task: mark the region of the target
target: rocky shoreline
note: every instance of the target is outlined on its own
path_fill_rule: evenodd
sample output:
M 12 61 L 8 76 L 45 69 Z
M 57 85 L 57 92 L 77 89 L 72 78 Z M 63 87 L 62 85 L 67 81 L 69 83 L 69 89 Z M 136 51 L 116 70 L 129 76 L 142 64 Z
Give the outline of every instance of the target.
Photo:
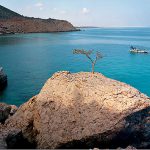
M 0 148 L 40 148 L 44 149 L 51 148 L 86 148 L 91 149 L 96 147 L 99 148 L 130 148 L 150 148 L 150 143 L 149 139 L 150 135 L 150 98 L 140 92 L 134 88 L 124 83 L 107 78 L 99 73 L 95 73 L 95 74 L 83 72 L 74 74 L 65 71 L 56 73 L 46 82 L 40 93 L 21 106 L 19 108 L 14 115 L 7 114 L 8 119 L 1 124 L 0 133 Z
M 5 20 L 1 20 L 0 31 L 0 35 L 12 34 L 23 33 L 23 34 L 28 33 L 44 33 L 61 32 L 66 32 L 79 31 L 81 30 L 74 28 L 72 24 L 68 22 L 63 20 L 49 19 L 45 19 L 31 18 L 33 19 L 27 18 L 21 18 L 17 19 L 13 18 L 14 19 Z
M 52 33 L 65 32 L 73 32 L 82 31 L 79 29 L 66 31 L 57 31 L 43 32 L 20 32 L 20 33 L 9 31 L 1 31 L 1 28 L 0 30 L 0 36 L 9 35 L 21 34 L 25 34 L 38 33 Z

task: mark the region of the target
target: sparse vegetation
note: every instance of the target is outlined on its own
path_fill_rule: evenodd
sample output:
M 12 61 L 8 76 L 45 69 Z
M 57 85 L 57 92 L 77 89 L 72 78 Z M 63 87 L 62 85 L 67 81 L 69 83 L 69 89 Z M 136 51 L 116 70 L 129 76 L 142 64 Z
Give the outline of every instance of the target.
M 102 55 L 101 53 L 97 51 L 96 54 L 95 59 L 94 59 L 90 56 L 93 52 L 93 50 L 89 50 L 79 49 L 74 49 L 73 52 L 73 54 L 80 54 L 84 55 L 91 61 L 92 65 L 92 73 L 94 74 L 95 65 L 98 60 L 104 57 Z

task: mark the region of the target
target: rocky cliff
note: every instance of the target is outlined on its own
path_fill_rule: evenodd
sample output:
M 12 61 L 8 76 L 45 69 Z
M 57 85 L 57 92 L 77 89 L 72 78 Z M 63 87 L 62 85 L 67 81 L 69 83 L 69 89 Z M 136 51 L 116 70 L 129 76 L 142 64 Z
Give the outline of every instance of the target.
M 45 84 L 40 93 L 21 106 L 13 116 L 6 120 L 4 125 L 1 125 L 0 132 L 0 138 L 1 148 L 23 148 L 23 142 L 26 148 L 92 148 L 96 147 L 101 148 L 114 148 L 121 147 L 125 148 L 129 145 L 139 148 L 150 148 L 150 140 L 149 142 L 150 134 L 150 99 L 145 95 L 134 88 L 124 83 L 107 78 L 99 73 L 92 74 L 84 72 L 72 74 L 68 72 L 58 72 L 53 75 Z
M 68 22 L 63 20 L 49 19 L 43 19 L 37 18 L 25 17 L 6 8 L 0 5 L 0 34 L 18 33 L 34 33 L 51 32 L 56 32 L 73 31 L 77 31 L 77 30 L 72 24 Z

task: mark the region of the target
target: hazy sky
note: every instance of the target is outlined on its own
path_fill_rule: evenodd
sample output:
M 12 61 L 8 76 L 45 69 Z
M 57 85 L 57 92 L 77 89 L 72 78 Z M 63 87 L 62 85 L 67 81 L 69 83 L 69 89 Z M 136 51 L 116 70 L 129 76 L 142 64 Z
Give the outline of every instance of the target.
M 93 26 L 110 27 L 131 26 L 150 26 L 150 0 L 0 0 L 0 5 L 2 5 L 19 13 L 28 16 L 38 17 L 45 18 L 51 18 L 62 19 L 70 21 L 73 25 L 78 26 Z

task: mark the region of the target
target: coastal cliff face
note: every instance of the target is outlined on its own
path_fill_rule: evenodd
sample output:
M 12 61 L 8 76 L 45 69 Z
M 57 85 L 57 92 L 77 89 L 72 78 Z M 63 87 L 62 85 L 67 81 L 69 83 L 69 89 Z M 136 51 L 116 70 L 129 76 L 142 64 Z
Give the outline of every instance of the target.
M 70 23 L 64 20 L 49 19 L 45 19 L 35 18 L 25 17 L 10 10 L 2 6 L 0 6 L 0 34 L 20 33 L 31 33 L 54 32 L 58 32 L 73 31 L 77 31 L 77 29 Z
M 25 143 L 27 142 L 34 145 L 34 148 L 92 148 L 96 147 L 103 148 L 114 148 L 121 147 L 125 148 L 129 145 L 135 146 L 137 148 L 145 148 L 149 147 L 150 143 L 149 144 L 150 131 L 149 127 L 150 101 L 149 97 L 141 93 L 134 88 L 124 83 L 107 78 L 99 73 L 92 74 L 84 72 L 72 74 L 68 72 L 58 72 L 53 75 L 45 84 L 40 93 L 21 106 L 20 106 L 18 110 L 13 116 L 6 120 L 4 125 L 1 125 L 0 132 L 0 143 L 2 148 L 21 148 L 22 142 L 15 140 L 19 137 L 23 137 Z M 18 142 L 17 146 L 12 141 Z

